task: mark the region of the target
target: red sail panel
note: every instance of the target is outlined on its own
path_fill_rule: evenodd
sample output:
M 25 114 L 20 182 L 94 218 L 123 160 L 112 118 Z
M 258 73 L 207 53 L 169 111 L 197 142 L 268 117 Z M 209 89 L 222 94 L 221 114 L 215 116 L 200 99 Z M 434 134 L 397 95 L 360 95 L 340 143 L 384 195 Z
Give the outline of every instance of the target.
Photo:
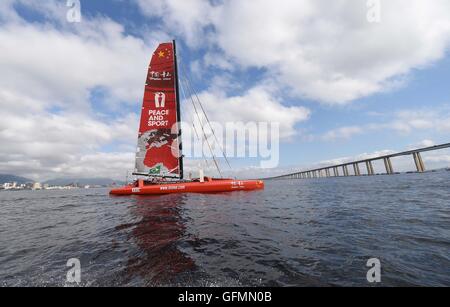
M 180 175 L 179 147 L 178 138 L 177 111 L 175 63 L 174 48 L 172 43 L 164 43 L 159 45 L 153 54 L 149 67 L 145 89 L 138 139 L 138 145 L 136 157 L 136 172 L 144 174 L 149 174 L 166 176 Z

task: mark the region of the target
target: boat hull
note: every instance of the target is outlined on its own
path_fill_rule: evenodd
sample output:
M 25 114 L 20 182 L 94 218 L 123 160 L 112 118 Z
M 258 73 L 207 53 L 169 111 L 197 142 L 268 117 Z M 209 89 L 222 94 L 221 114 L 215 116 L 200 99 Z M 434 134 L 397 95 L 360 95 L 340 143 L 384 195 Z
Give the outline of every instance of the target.
M 111 195 L 158 195 L 178 193 L 218 193 L 222 192 L 245 191 L 259 190 L 264 189 L 264 182 L 260 180 L 245 180 L 223 179 L 219 179 L 203 182 L 183 182 L 171 183 L 145 184 L 140 180 L 138 184 L 128 185 L 123 187 L 112 189 L 110 192 Z

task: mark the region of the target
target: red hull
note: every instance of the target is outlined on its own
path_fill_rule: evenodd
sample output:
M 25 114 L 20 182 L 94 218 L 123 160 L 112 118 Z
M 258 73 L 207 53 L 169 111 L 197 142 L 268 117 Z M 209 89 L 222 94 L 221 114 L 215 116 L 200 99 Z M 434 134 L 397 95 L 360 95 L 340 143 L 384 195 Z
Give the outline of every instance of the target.
M 165 183 L 151 184 L 146 184 L 143 180 L 139 180 L 137 183 L 110 190 L 110 194 L 115 195 L 156 195 L 176 193 L 213 193 L 239 191 L 247 191 L 264 189 L 264 182 L 260 180 L 245 180 L 223 179 L 205 179 L 205 182 L 192 181 L 192 182 Z

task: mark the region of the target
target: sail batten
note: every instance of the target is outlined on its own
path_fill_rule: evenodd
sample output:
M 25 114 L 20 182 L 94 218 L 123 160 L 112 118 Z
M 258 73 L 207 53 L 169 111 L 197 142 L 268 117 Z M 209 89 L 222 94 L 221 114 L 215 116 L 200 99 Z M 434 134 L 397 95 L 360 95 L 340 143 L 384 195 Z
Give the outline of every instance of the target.
M 136 155 L 136 173 L 156 176 L 169 177 L 177 176 L 182 178 L 181 137 L 179 127 L 179 103 L 177 87 L 177 75 L 176 66 L 175 47 L 173 42 L 169 43 L 163 43 L 159 45 L 153 54 L 149 65 L 144 94 L 138 138 L 138 143 Z

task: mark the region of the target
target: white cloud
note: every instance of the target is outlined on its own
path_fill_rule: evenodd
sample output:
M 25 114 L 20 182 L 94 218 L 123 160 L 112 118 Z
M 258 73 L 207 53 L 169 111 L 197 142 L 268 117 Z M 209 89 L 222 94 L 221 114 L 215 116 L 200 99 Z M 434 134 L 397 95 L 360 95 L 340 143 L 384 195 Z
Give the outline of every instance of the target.
M 253 2 L 242 5 L 242 1 L 229 1 L 218 23 L 218 43 L 227 54 L 233 57 L 243 65 L 250 65 L 266 67 L 271 75 L 277 75 L 283 83 L 289 85 L 297 94 L 328 103 L 343 103 L 390 88 L 390 80 L 407 73 L 413 68 L 422 66 L 443 57 L 444 53 L 450 42 L 450 21 L 448 17 L 450 10 L 450 4 L 446 1 L 425 2 L 421 1 L 382 1 L 382 21 L 379 25 L 367 23 L 365 1 L 333 1 L 296 1 L 280 4 L 276 1 L 259 1 L 257 5 Z
M 0 111 L 0 142 L 1 146 L 0 161 L 0 172 L 9 172 L 26 176 L 40 176 L 49 177 L 75 175 L 83 176 L 87 175 L 96 177 L 110 175 L 115 178 L 123 173 L 124 169 L 116 168 L 117 164 L 106 166 L 107 162 L 97 161 L 88 167 L 88 162 L 93 160 L 86 157 L 99 157 L 107 156 L 109 160 L 114 160 L 114 154 L 118 158 L 126 156 L 130 157 L 130 153 L 101 153 L 101 146 L 114 142 L 126 144 L 134 143 L 137 121 L 134 115 L 126 116 L 111 123 L 106 123 L 94 119 L 82 114 L 53 114 L 45 112 L 41 112 L 34 114 L 23 114 Z M 131 168 L 133 160 L 129 158 L 127 165 Z
M 330 104 L 340 104 L 397 87 L 405 82 L 405 77 L 412 69 L 424 67 L 442 58 L 450 44 L 450 3 L 446 0 L 425 1 L 419 0 L 398 0 L 382 1 L 381 23 L 369 23 L 366 18 L 367 12 L 366 1 L 286 0 L 281 4 L 276 0 L 226 1 L 211 5 L 206 1 L 184 1 L 182 6 L 179 1 L 150 1 L 140 0 L 141 5 L 148 14 L 163 14 L 165 25 L 175 32 L 186 37 L 190 41 L 202 41 L 219 47 L 226 56 L 243 67 L 259 67 L 267 70 L 267 78 L 277 80 L 281 87 L 288 87 L 293 94 Z M 205 37 L 205 29 L 214 29 L 214 33 Z
M 328 160 L 320 161 L 317 166 L 337 165 L 353 161 L 369 159 L 370 158 L 374 158 L 394 153 L 396 151 L 390 150 L 379 150 L 381 151 L 377 151 L 370 153 L 364 153 L 354 156 L 336 158 Z
M 399 132 L 405 133 L 409 133 L 413 131 L 424 130 L 433 130 L 437 132 L 446 133 L 450 131 L 450 126 L 449 122 L 450 118 L 450 112 L 448 107 L 446 106 L 437 108 L 433 109 L 429 108 L 424 108 L 413 110 L 406 110 L 395 113 L 395 119 L 391 122 L 384 126 L 394 129 Z
M 218 53 L 210 52 L 206 54 L 205 55 L 203 59 L 205 68 L 206 67 L 214 67 L 219 68 L 223 70 L 232 71 L 234 70 L 233 64 L 230 59 L 225 58 L 222 54 Z
M 56 178 L 90 178 L 103 177 L 122 180 L 125 180 L 126 171 L 132 169 L 134 166 L 133 160 L 134 156 L 134 152 L 113 152 L 109 153 L 101 152 L 96 152 L 83 155 L 77 154 L 67 157 L 67 159 L 57 164 L 46 164 L 46 161 L 41 158 L 28 158 L 24 159 L 18 155 L 17 159 L 5 161 L 1 158 L 0 163 L 0 169 L 5 173 L 9 173 L 19 175 L 39 181 Z
M 16 24 L 3 26 L 0 30 L 0 64 L 2 68 L 2 74 L 0 78 L 0 85 L 3 91 L 9 91 L 18 93 L 27 98 L 38 99 L 48 104 L 57 104 L 66 106 L 85 107 L 91 90 L 96 87 L 104 89 L 115 102 L 136 102 L 142 95 L 143 80 L 145 80 L 145 69 L 149 57 L 148 49 L 140 39 L 123 35 L 123 30 L 119 25 L 107 20 L 91 25 L 98 28 L 96 34 L 102 38 L 94 37 L 88 32 L 84 34 L 78 34 L 63 32 L 47 26 Z
M 408 149 L 416 149 L 426 147 L 430 147 L 435 145 L 435 142 L 433 140 L 427 139 L 425 139 L 415 144 L 408 146 Z
M 329 141 L 330 140 L 345 139 L 347 140 L 356 135 L 363 133 L 363 128 L 356 126 L 349 126 L 347 127 L 343 127 L 333 130 L 331 130 L 325 133 L 322 137 L 322 139 Z
M 135 113 L 117 114 L 124 105 L 140 103 L 147 66 L 150 55 L 149 50 L 153 50 L 157 39 L 150 39 L 146 45 L 142 39 L 124 34 L 122 26 L 106 18 L 84 19 L 82 23 L 73 26 L 65 21 L 66 3 L 51 1 L 40 4 L 26 0 L 13 3 L 20 4 L 45 15 L 46 23 L 29 23 L 21 19 L 12 6 L 13 2 L 2 2 L 0 37 L 0 64 L 2 71 L 0 78 L 0 172 L 13 173 L 40 179 L 69 175 L 122 177 L 125 170 L 132 167 L 138 119 Z M 100 88 L 105 94 L 104 109 L 100 110 L 91 104 L 90 96 L 95 88 Z M 117 113 L 114 117 L 102 114 Z
M 447 154 L 439 154 L 426 156 L 422 159 L 426 162 L 424 163 L 429 162 L 436 167 L 437 164 L 439 168 L 440 167 L 449 167 L 450 165 L 450 152 L 449 154 L 447 150 Z
M 99 177 L 99 172 L 102 177 L 125 180 L 126 172 L 134 167 L 134 152 L 113 152 L 109 153 L 103 152 L 97 152 L 95 153 L 87 154 L 82 156 L 78 159 L 69 161 L 52 170 L 61 175 L 71 177 L 78 177 L 83 176 L 88 178 L 91 177 Z
M 402 135 L 407 135 L 423 131 L 435 134 L 447 134 L 450 130 L 450 110 L 447 104 L 439 107 L 433 108 L 428 107 L 411 110 L 405 110 L 395 111 L 384 114 L 377 114 L 378 117 L 386 119 L 375 122 L 362 125 L 345 126 L 330 130 L 321 135 L 320 139 L 327 141 L 342 139 L 349 140 L 354 136 L 372 132 L 388 131 L 390 130 Z M 429 140 L 423 140 L 419 145 L 427 146 L 433 142 Z
M 246 123 L 253 122 L 257 123 L 262 122 L 275 122 L 280 124 L 280 137 L 284 139 L 288 139 L 296 134 L 295 124 L 306 120 L 310 117 L 310 112 L 307 108 L 294 106 L 284 106 L 277 100 L 276 95 L 266 88 L 261 86 L 252 88 L 241 95 L 228 97 L 222 92 L 206 91 L 199 94 L 199 98 L 203 105 L 210 120 L 221 124 L 241 122 Z M 187 114 L 196 114 L 188 100 L 186 101 L 187 107 Z
M 199 0 L 189 0 L 185 1 L 171 0 L 138 0 L 137 3 L 143 13 L 151 17 L 156 17 L 162 20 L 161 27 L 163 24 L 166 29 L 176 33 L 179 33 L 185 37 L 187 43 L 192 47 L 196 47 L 206 39 L 206 31 L 205 27 L 214 19 L 215 11 L 214 6 L 210 5 L 209 1 Z

